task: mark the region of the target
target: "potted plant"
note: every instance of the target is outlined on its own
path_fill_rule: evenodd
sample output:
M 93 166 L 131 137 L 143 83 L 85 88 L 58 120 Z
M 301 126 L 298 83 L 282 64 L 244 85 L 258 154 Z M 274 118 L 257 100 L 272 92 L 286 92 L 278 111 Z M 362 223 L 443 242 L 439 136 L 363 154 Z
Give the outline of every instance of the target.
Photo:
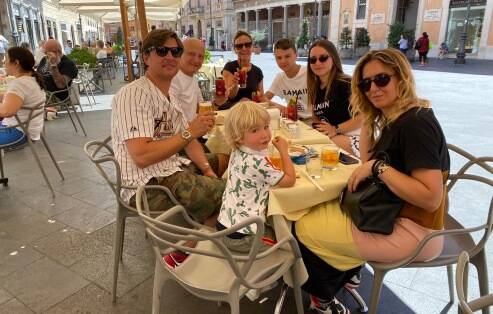
M 352 40 L 351 31 L 348 27 L 344 27 L 341 33 L 339 40 L 339 51 L 341 59 L 351 59 L 353 54 L 352 47 Z
M 359 58 L 360 57 L 366 54 L 370 49 L 369 42 L 370 44 L 370 38 L 368 34 L 368 32 L 366 28 L 358 28 L 356 29 L 355 42 L 355 48 L 354 52 L 355 56 Z
M 308 21 L 305 17 L 302 24 L 302 29 L 296 41 L 297 45 L 298 52 L 298 56 L 303 57 L 309 56 L 308 55 L 308 53 L 306 45 L 307 45 L 309 40 L 308 37 Z
M 90 52 L 87 48 L 73 48 L 72 52 L 71 53 L 67 55 L 67 57 L 74 61 L 77 65 L 81 66 L 85 63 L 89 64 L 89 68 L 93 68 L 97 66 L 98 60 L 95 55 Z
M 266 29 L 262 29 L 264 30 L 252 31 L 250 34 L 252 38 L 254 46 L 253 50 L 255 54 L 260 54 L 261 51 L 260 42 L 264 40 L 266 36 Z
M 389 25 L 389 33 L 387 38 L 388 46 L 392 48 L 399 49 L 399 43 L 401 33 L 408 41 L 408 49 L 406 53 L 406 56 L 410 62 L 414 61 L 415 57 L 414 42 L 415 42 L 414 31 L 413 29 L 406 29 L 404 24 L 397 23 Z

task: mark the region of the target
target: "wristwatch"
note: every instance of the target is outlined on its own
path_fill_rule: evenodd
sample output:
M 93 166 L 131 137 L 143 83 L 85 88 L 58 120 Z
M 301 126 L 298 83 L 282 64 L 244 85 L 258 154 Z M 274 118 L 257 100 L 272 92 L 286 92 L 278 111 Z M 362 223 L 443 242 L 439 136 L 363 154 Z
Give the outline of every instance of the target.
M 335 125 L 335 129 L 336 135 L 341 135 L 342 133 L 341 129 L 340 129 L 339 125 Z
M 181 132 L 181 137 L 188 142 L 190 142 L 192 139 L 192 135 L 190 131 L 186 129 Z

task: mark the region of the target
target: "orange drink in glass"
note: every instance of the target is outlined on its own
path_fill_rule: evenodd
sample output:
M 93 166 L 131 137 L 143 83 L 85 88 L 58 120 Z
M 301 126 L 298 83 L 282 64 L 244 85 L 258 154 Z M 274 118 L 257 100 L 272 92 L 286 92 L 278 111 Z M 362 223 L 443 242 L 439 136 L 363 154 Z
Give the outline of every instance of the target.
M 329 170 L 333 170 L 337 169 L 338 159 L 339 161 L 339 148 L 337 145 L 333 144 L 329 144 L 322 147 L 321 154 L 322 167 L 325 169 Z
M 199 102 L 199 108 L 198 112 L 201 113 L 212 111 L 214 111 L 214 108 L 211 102 L 209 101 L 205 101 L 203 102 Z

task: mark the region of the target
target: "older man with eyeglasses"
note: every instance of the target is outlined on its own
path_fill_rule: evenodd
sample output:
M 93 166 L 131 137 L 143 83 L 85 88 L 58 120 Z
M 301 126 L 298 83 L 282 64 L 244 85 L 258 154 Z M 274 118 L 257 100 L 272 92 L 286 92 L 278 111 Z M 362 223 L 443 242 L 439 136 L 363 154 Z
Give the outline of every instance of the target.
M 167 30 L 156 30 L 149 33 L 143 42 L 142 53 L 146 71 L 145 75 L 124 87 L 113 97 L 111 127 L 114 152 L 122 171 L 122 184 L 136 186 L 136 185 L 157 184 L 168 187 L 180 203 L 199 221 L 213 225 L 221 205 L 225 182 L 217 177 L 222 174 L 219 164 L 227 164 L 212 154 L 205 154 L 197 139 L 211 130 L 214 124 L 214 112 L 200 113 L 189 123 L 180 105 L 170 101 L 169 91 L 172 79 L 176 75 L 183 50 L 183 44 L 174 32 Z M 165 194 L 153 191 L 147 194 L 151 210 L 162 210 L 174 206 Z M 135 205 L 135 190 L 123 190 L 122 197 L 132 205 Z M 181 157 L 177 152 L 185 150 L 188 158 Z

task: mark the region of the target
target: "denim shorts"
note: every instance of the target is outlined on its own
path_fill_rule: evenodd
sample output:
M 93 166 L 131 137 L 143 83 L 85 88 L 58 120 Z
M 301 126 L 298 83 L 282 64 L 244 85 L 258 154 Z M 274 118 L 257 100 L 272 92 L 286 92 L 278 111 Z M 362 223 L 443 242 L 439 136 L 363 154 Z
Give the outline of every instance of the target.
M 22 144 L 27 141 L 27 138 L 23 132 L 15 128 L 8 128 L 4 125 L 0 123 L 0 147 L 7 146 L 17 145 Z

